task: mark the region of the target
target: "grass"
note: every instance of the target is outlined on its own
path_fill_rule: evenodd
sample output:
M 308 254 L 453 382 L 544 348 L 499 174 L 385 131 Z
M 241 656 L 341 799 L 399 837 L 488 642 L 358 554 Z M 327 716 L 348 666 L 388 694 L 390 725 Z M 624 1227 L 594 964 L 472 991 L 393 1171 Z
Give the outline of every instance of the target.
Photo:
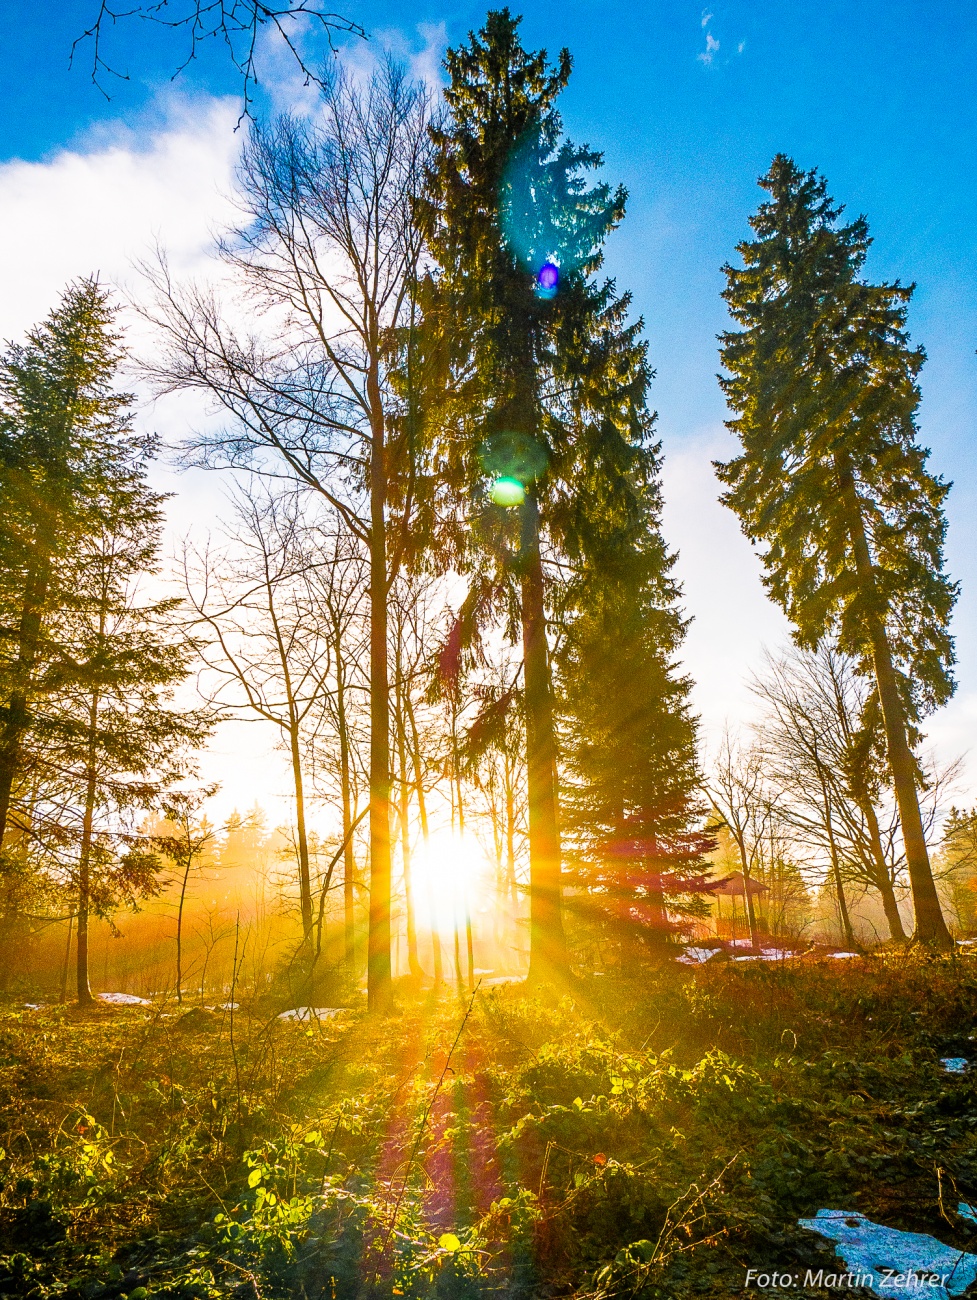
M 822 1207 L 858 1210 L 893 1227 L 929 1232 L 962 1249 L 977 1247 L 955 1209 L 958 1200 L 977 1199 L 977 1092 L 970 1076 L 942 1073 L 939 1057 L 977 1055 L 977 961 L 896 954 L 850 962 L 722 965 L 648 972 L 633 981 L 595 975 L 561 1002 L 502 987 L 468 997 L 404 995 L 398 1015 L 378 1020 L 357 1011 L 307 1026 L 240 1009 L 235 1015 L 161 1008 L 25 1009 L 10 1001 L 0 1011 L 0 1177 L 0 1296 L 80 1300 L 240 1297 L 358 1300 L 362 1297 L 725 1296 L 742 1290 L 747 1267 L 803 1269 L 832 1265 L 832 1249 L 796 1224 Z

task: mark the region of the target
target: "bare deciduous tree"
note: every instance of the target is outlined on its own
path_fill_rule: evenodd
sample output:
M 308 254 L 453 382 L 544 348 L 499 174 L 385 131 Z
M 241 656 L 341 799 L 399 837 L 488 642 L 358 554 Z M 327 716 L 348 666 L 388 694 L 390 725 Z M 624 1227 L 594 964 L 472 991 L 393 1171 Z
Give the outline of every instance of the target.
M 762 756 L 756 748 L 742 749 L 726 730 L 706 792 L 736 845 L 744 879 L 744 897 L 751 944 L 756 948 L 759 943 L 759 932 L 753 895 L 750 887 L 761 853 L 771 809 L 766 786 Z
M 355 963 L 356 890 L 360 883 L 357 876 L 354 828 L 362 820 L 359 808 L 360 794 L 369 777 L 363 733 L 364 714 L 368 712 L 369 676 L 360 665 L 368 657 L 367 564 L 362 545 L 345 529 L 331 526 L 316 529 L 310 542 L 323 562 L 315 569 L 314 592 L 320 625 L 328 642 L 332 665 L 330 689 L 322 694 L 322 711 L 312 736 L 311 767 L 318 795 L 339 804 L 341 812 L 343 876 L 344 947 L 346 965 L 351 972 Z
M 427 94 L 389 63 L 361 90 L 340 73 L 324 86 L 320 116 L 305 122 L 283 117 L 270 129 L 253 128 L 240 167 L 241 225 L 221 245 L 254 314 L 267 327 L 264 336 L 240 333 L 228 322 L 214 295 L 204 290 L 180 291 L 162 265 L 152 273 L 159 296 L 154 318 L 163 344 L 162 356 L 145 367 L 161 390 L 195 389 L 206 393 L 226 419 L 222 427 L 195 438 L 192 453 L 206 465 L 242 468 L 291 479 L 323 496 L 368 550 L 370 595 L 370 855 L 369 1002 L 374 1009 L 387 1005 L 391 994 L 390 723 L 386 602 L 391 583 L 413 544 L 411 526 L 416 504 L 415 422 L 396 393 L 397 340 L 409 350 L 422 242 L 413 217 L 429 146 Z
M 229 534 L 230 547 L 222 552 L 183 550 L 183 579 L 193 627 L 207 672 L 201 682 L 210 702 L 232 716 L 260 718 L 276 726 L 289 755 L 296 810 L 296 845 L 302 925 L 306 943 L 312 938 L 313 913 L 304 755 L 308 730 L 315 724 L 331 669 L 330 642 L 321 624 L 314 592 L 316 560 L 310 557 L 301 519 L 301 496 L 264 493 L 253 485 L 234 494 L 236 525 Z
M 132 18 L 184 37 L 183 53 L 173 77 L 195 60 L 208 41 L 223 45 L 231 63 L 241 78 L 244 104 L 243 116 L 251 117 L 254 92 L 258 84 L 257 61 L 259 40 L 263 32 L 276 35 L 290 53 L 305 81 L 319 83 L 320 78 L 312 61 L 303 51 L 300 23 L 310 24 L 314 31 L 324 35 L 331 45 L 337 31 L 363 36 L 362 27 L 312 0 L 287 0 L 282 4 L 267 4 L 260 0 L 145 0 L 144 4 L 126 0 L 119 4 L 100 0 L 92 22 L 72 43 L 72 62 L 82 46 L 91 48 L 91 79 L 107 97 L 106 82 L 130 79 L 127 72 L 120 71 L 116 57 L 106 48 L 111 34 Z
M 852 941 L 851 926 L 845 920 L 843 880 L 878 893 L 893 941 L 907 940 L 896 896 L 905 864 L 896 803 L 891 790 L 885 758 L 883 731 L 873 684 L 860 676 L 853 661 L 826 643 L 813 652 L 793 650 L 779 658 L 769 658 L 766 673 L 755 678 L 751 687 L 767 708 L 758 736 L 769 778 L 776 790 L 780 811 L 802 842 L 827 856 L 848 943 Z M 954 780 L 955 763 L 944 770 L 931 763 L 920 779 L 922 823 L 929 836 L 938 818 L 947 786 Z

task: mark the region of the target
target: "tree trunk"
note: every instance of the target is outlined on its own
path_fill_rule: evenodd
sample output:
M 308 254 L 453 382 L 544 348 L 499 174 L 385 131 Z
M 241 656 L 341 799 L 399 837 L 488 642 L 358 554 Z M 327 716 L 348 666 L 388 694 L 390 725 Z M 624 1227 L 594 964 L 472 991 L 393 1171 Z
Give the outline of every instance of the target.
M 507 753 L 504 758 L 505 799 L 506 819 L 505 833 L 506 837 L 506 867 L 514 920 L 516 919 L 515 912 L 518 902 L 518 891 L 516 875 L 515 838 L 515 774 Z
M 42 626 L 42 613 L 50 582 L 51 561 L 46 556 L 31 576 L 25 594 L 18 630 L 18 656 L 12 672 L 12 687 L 0 741 L 0 849 L 4 841 L 14 783 L 20 766 L 21 742 L 29 721 L 28 698 L 36 661 Z
M 886 919 L 892 939 L 901 944 L 905 943 L 907 937 L 903 926 L 893 885 L 887 871 L 878 881 L 878 887 Z
M 353 817 L 352 802 L 350 747 L 346 703 L 345 662 L 343 658 L 342 637 L 337 617 L 334 645 L 336 660 L 336 700 L 340 755 L 340 771 L 342 814 L 342 831 L 344 839 L 344 957 L 347 968 L 351 973 L 355 965 L 355 862 L 351 830 Z
M 750 943 L 755 950 L 759 948 L 758 930 L 752 892 L 749 888 L 750 882 L 750 866 L 745 841 L 742 836 L 734 833 L 734 837 L 740 854 L 742 873 L 744 880 L 744 906 L 749 932 Z
M 89 981 L 89 941 L 90 865 L 93 834 L 93 824 L 97 777 L 93 766 L 89 763 L 79 862 L 77 946 L 76 951 L 77 991 L 78 1005 L 90 1005 L 94 1002 Z
M 308 945 L 312 943 L 313 925 L 313 905 L 311 889 L 311 874 L 304 799 L 304 784 L 301 760 L 299 726 L 293 716 L 289 729 L 289 736 L 294 790 L 296 802 L 296 821 L 299 864 L 300 904 L 304 943 Z M 289 711 L 293 714 L 293 704 L 289 702 Z
M 831 849 L 832 869 L 836 892 L 840 923 L 845 943 L 849 950 L 857 947 L 845 896 L 837 850 L 832 839 Z
M 414 786 L 417 798 L 422 843 L 426 854 L 429 837 L 429 826 L 423 780 L 423 767 L 419 733 L 410 697 L 406 695 L 404 701 L 406 718 L 410 726 L 410 743 L 412 764 L 414 773 Z M 431 920 L 430 933 L 434 979 L 436 985 L 442 984 L 444 979 L 443 958 L 434 885 L 428 873 L 428 907 Z
M 419 961 L 417 943 L 416 924 L 411 867 L 409 818 L 409 788 L 405 732 L 405 722 L 401 700 L 402 690 L 398 664 L 398 678 L 397 742 L 399 766 L 399 813 L 402 869 L 404 880 L 408 958 L 408 965 L 411 976 L 422 979 L 424 973 Z
M 176 989 L 178 1005 L 182 1004 L 182 921 L 189 876 L 193 858 L 192 851 L 188 842 L 187 849 L 187 859 L 179 897 L 176 939 L 176 964 L 177 968 L 176 981 Z
M 468 977 L 468 988 L 474 990 L 474 967 L 473 934 L 471 915 L 469 881 L 467 874 L 462 879 Z M 457 713 L 452 713 L 452 740 L 454 752 L 454 771 L 457 794 L 459 835 L 463 840 L 465 829 L 463 799 L 457 747 Z
M 389 1008 L 392 998 L 391 941 L 390 778 L 389 736 L 389 698 L 387 644 L 387 573 L 385 520 L 386 500 L 386 474 L 383 417 L 375 413 L 370 466 L 371 513 L 370 538 L 370 793 L 370 885 L 368 951 L 368 1006 L 371 1011 L 383 1011 Z M 373 411 L 378 414 L 381 409 L 378 379 L 374 370 L 369 377 Z
M 940 950 L 949 950 L 954 945 L 943 916 L 929 860 L 918 799 L 915 762 L 909 745 L 907 725 L 882 614 L 873 565 L 853 474 L 849 466 L 839 465 L 840 485 L 848 506 L 849 532 L 857 574 L 864 589 L 868 610 L 865 621 L 872 647 L 876 680 L 885 728 L 888 758 L 896 796 L 914 905 L 916 940 L 932 944 Z
M 841 928 L 844 940 L 849 949 L 854 949 L 856 945 L 843 885 L 841 873 L 840 860 L 834 833 L 831 798 L 829 792 L 828 775 L 823 768 L 816 746 L 814 758 L 822 795 L 825 827 L 827 834 Z
M 876 887 L 879 891 L 886 919 L 892 939 L 899 943 L 905 943 L 907 937 L 903 925 L 882 844 L 880 830 L 875 810 L 869 800 L 860 807 L 869 829 L 870 846 L 877 873 Z
M 67 999 L 67 994 L 68 976 L 70 965 L 71 941 L 73 936 L 74 914 L 69 915 L 69 922 L 59 1000 L 59 1005 L 64 1005 Z
M 522 508 L 521 583 L 521 609 L 523 641 L 530 866 L 530 982 L 565 979 L 569 969 L 562 909 L 560 847 L 556 784 L 556 754 L 550 669 L 548 654 L 544 598 L 544 583 L 540 550 L 538 505 L 533 490 L 528 491 Z

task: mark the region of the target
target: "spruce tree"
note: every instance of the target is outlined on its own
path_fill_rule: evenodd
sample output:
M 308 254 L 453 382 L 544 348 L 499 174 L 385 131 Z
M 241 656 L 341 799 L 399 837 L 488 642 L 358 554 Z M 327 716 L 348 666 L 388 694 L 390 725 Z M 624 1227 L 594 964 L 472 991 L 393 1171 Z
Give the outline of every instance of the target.
M 160 800 L 168 786 L 187 773 L 187 754 L 202 742 L 210 728 L 204 712 L 173 707 L 172 692 L 189 674 L 193 647 L 171 627 L 179 601 L 141 599 L 141 585 L 158 568 L 163 498 L 146 484 L 142 464 L 116 465 L 116 478 L 103 503 L 104 530 L 82 547 L 71 607 L 60 614 L 58 631 L 71 656 L 60 665 L 58 687 L 37 714 L 29 740 L 35 746 L 34 765 L 42 789 L 59 792 L 57 821 L 62 837 L 78 848 L 69 872 L 77 904 L 77 986 L 79 1003 L 91 1001 L 88 971 L 89 915 L 107 915 L 114 909 L 156 891 L 161 864 L 153 845 L 132 830 L 132 818 Z
M 557 755 L 549 619 L 575 617 L 574 603 L 599 589 L 602 576 L 636 562 L 635 539 L 644 528 L 657 529 L 657 513 L 650 509 L 658 468 L 645 392 L 650 376 L 640 322 L 628 324 L 629 297 L 594 278 L 602 263 L 602 242 L 623 216 L 626 193 L 584 179 L 602 162 L 599 154 L 564 140 L 555 101 L 570 77 L 571 59 L 565 50 L 551 66 L 545 52 L 529 53 L 520 46 L 517 20 L 503 10 L 490 12 L 484 28 L 446 56 L 448 121 L 434 134 L 437 151 L 423 225 L 437 267 L 421 294 L 425 316 L 419 370 L 433 377 L 425 405 L 426 431 L 436 478 L 434 489 L 455 521 L 455 562 L 473 574 L 472 591 L 460 622 L 472 627 L 480 616 L 503 612 L 522 642 L 530 850 L 530 976 L 537 979 L 566 971 L 567 959 L 561 899 L 561 849 L 557 807 Z M 657 566 L 667 564 L 663 549 L 652 548 Z
M 689 706 L 690 680 L 676 673 L 674 662 L 686 628 L 676 603 L 678 592 L 669 574 L 671 563 L 657 529 L 657 493 L 648 495 L 646 516 L 626 565 L 585 573 L 569 594 L 577 611 L 569 617 L 558 651 L 566 833 L 573 860 L 568 873 L 583 919 L 595 923 L 626 958 L 635 951 L 663 941 L 675 926 L 674 916 L 699 917 L 706 910 L 699 889 L 702 858 L 713 842 L 702 830 L 696 720 Z
M 105 293 L 93 279 L 69 285 L 55 311 L 29 334 L 25 344 L 10 346 L 0 360 L 0 723 L 0 842 L 2 846 L 18 781 L 23 782 L 23 740 L 32 720 L 35 704 L 54 679 L 48 670 L 66 656 L 55 625 L 59 614 L 73 598 L 78 572 L 78 558 L 87 540 L 101 533 L 107 490 L 115 478 L 117 462 L 130 458 L 135 443 L 122 413 L 129 399 L 111 388 L 118 360 L 118 340 L 112 329 L 112 311 Z
M 103 914 L 153 889 L 158 860 L 130 827 L 130 813 L 149 804 L 163 786 L 181 772 L 180 753 L 200 742 L 208 727 L 202 715 L 173 710 L 168 694 L 187 674 L 191 649 L 172 632 L 175 601 L 143 601 L 138 585 L 158 567 L 163 500 L 145 481 L 154 441 L 133 430 L 130 396 L 114 388 L 122 353 L 107 292 L 92 279 L 69 286 L 54 313 L 0 360 L 0 436 L 4 547 L 0 578 L 5 633 L 0 677 L 4 690 L 0 755 L 0 829 L 7 830 L 4 853 L 11 853 L 14 827 L 46 870 L 67 879 L 78 907 L 78 999 L 88 1002 L 87 943 L 89 913 Z
M 911 346 L 905 327 L 912 286 L 868 283 L 861 275 L 871 240 L 864 216 L 844 225 L 820 175 L 779 154 L 760 184 L 770 195 L 750 221 L 757 238 L 738 245 L 743 267 L 726 266 L 726 303 L 740 329 L 722 335 L 723 388 L 736 417 L 727 423 L 743 445 L 741 454 L 716 468 L 727 489 L 721 500 L 737 512 L 747 536 L 762 547 L 766 588 L 792 621 L 796 642 L 813 650 L 829 634 L 875 683 L 913 893 L 917 939 L 945 948 L 951 944 L 933 880 L 918 803 L 919 771 L 912 750 L 920 719 L 951 696 L 953 651 L 948 625 L 957 587 L 944 575 L 944 501 L 950 486 L 926 470 L 928 452 L 917 442 L 918 377 L 924 349 Z

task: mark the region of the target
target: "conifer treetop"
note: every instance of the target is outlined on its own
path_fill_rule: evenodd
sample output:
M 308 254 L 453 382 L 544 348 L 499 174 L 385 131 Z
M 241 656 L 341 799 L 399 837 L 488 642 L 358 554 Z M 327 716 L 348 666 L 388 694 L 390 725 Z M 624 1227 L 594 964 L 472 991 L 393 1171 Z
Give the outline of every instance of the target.
M 739 514 L 745 534 L 761 547 L 767 589 L 793 623 L 798 643 L 811 648 L 835 633 L 841 649 L 868 665 L 867 615 L 883 616 L 911 718 L 938 706 L 952 694 L 953 649 L 947 626 L 958 588 L 944 575 L 945 501 L 950 485 L 927 470 L 928 451 L 917 442 L 918 375 L 926 356 L 922 347 L 912 345 L 905 325 L 914 285 L 869 282 L 861 276 L 871 241 L 864 216 L 844 224 L 822 176 L 779 154 L 760 184 L 770 195 L 750 221 L 756 237 L 737 246 L 744 265 L 724 267 L 728 283 L 723 295 L 740 330 L 721 334 L 722 386 L 735 417 L 726 424 L 740 438 L 742 453 L 716 468 L 727 490 L 721 499 Z M 872 590 L 856 579 L 851 563 L 848 506 L 838 484 L 852 475 L 876 576 Z

